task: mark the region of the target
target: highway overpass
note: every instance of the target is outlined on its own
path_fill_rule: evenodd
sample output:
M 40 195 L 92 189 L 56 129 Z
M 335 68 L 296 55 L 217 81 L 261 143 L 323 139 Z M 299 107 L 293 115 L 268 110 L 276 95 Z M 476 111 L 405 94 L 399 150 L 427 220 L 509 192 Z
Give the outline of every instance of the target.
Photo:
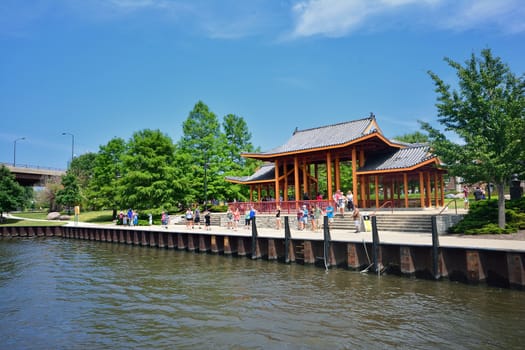
M 4 165 L 8 168 L 15 177 L 17 182 L 24 186 L 34 186 L 42 182 L 47 178 L 65 175 L 66 171 L 64 170 L 22 165 L 13 166 L 9 164 L 4 163 L 0 163 L 0 166 Z

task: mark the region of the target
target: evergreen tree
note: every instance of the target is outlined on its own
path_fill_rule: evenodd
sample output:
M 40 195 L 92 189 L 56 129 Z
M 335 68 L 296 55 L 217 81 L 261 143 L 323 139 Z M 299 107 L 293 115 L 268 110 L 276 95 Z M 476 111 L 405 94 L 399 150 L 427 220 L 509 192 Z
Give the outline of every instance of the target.
M 223 175 L 220 167 L 221 163 L 220 124 L 215 114 L 209 110 L 208 106 L 199 100 L 183 123 L 183 135 L 178 145 L 177 151 L 180 152 L 178 159 L 183 163 L 177 165 L 186 167 L 184 173 L 185 180 L 189 185 L 186 192 L 185 201 L 188 205 L 194 202 L 202 203 L 206 200 L 218 198 L 219 193 L 218 189 L 224 181 Z
M 134 133 L 127 146 L 127 150 L 122 157 L 123 165 L 123 174 L 119 181 L 123 205 L 136 209 L 159 208 L 172 208 L 177 201 L 180 192 L 184 187 L 178 179 L 174 162 L 175 148 L 171 139 L 159 130 L 152 130 L 147 129 Z
M 14 210 L 23 208 L 26 203 L 26 192 L 22 186 L 16 182 L 15 178 L 8 168 L 3 165 L 0 168 L 0 221 L 3 221 L 3 213 Z
M 491 50 L 486 49 L 481 52 L 481 58 L 476 58 L 474 53 L 464 66 L 448 58 L 444 59 L 456 72 L 458 79 L 458 90 L 454 90 L 434 73 L 428 71 L 435 84 L 438 97 L 437 107 L 438 111 L 438 121 L 445 127 L 445 131 L 451 131 L 461 139 L 461 143 L 456 143 L 447 139 L 443 133 L 433 128 L 427 123 L 422 123 L 423 128 L 428 131 L 434 150 L 448 166 L 451 174 L 465 178 L 468 183 L 482 181 L 495 183 L 498 194 L 498 224 L 500 228 L 505 228 L 505 203 L 504 190 L 512 174 L 523 170 L 523 163 L 518 162 L 525 154 L 525 142 L 523 138 L 525 134 L 525 76 L 518 77 L 513 74 L 508 66 L 502 62 L 500 58 L 492 56 Z
M 80 204 L 81 200 L 80 189 L 77 178 L 69 169 L 62 177 L 62 181 L 61 181 L 63 188 L 57 192 L 56 197 L 57 203 L 67 207 L 68 213 L 70 213 L 72 207 Z
M 126 150 L 126 142 L 121 138 L 114 138 L 105 145 L 100 146 L 92 168 L 93 177 L 89 184 L 89 196 L 90 202 L 96 208 L 108 208 L 113 209 L 113 217 L 115 219 L 121 198 L 120 190 L 118 181 L 121 177 L 123 172 L 123 164 L 122 157 Z

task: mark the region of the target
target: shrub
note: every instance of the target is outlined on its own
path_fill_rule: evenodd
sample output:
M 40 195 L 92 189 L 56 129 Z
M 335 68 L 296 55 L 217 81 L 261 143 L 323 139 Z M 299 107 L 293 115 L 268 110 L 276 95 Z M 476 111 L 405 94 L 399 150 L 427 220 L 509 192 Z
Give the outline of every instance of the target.
M 469 212 L 462 221 L 448 230 L 452 233 L 461 233 L 473 235 L 486 234 L 507 234 L 515 232 L 519 229 L 525 229 L 525 196 L 519 199 L 506 202 L 506 226 L 504 230 L 498 227 L 498 212 L 497 199 L 472 202 Z

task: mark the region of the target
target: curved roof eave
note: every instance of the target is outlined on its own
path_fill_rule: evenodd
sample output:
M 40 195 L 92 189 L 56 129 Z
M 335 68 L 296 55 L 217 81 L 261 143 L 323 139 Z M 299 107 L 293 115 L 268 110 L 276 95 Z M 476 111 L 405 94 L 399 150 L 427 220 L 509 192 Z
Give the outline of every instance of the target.
M 292 150 L 287 152 L 273 153 L 241 153 L 241 157 L 248 158 L 263 160 L 292 155 L 297 154 L 301 154 L 313 152 L 330 150 L 347 147 L 373 138 L 377 138 L 384 142 L 388 146 L 401 149 L 406 147 L 405 145 L 393 142 L 387 139 L 386 137 L 376 130 L 370 133 L 344 143 L 337 144 L 326 146 L 318 147 L 296 150 Z
M 373 170 L 361 171 L 357 170 L 357 174 L 360 175 L 367 175 L 380 174 L 398 172 L 410 172 L 422 167 L 433 163 L 439 166 L 440 164 L 439 158 L 433 155 L 430 159 L 414 165 L 410 167 L 398 168 L 393 168 L 377 170 Z M 436 170 L 440 171 L 444 171 L 444 170 L 440 168 L 436 168 Z

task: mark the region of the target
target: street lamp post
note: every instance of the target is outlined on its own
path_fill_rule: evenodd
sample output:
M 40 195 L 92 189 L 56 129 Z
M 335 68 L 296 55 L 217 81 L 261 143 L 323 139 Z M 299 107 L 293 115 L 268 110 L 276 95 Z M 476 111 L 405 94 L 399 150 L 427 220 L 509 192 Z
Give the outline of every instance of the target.
M 204 204 L 205 212 L 207 209 L 207 169 L 208 165 L 207 162 L 205 162 L 204 167 L 204 186 L 205 206 Z
M 25 137 L 21 137 L 23 138 L 18 138 L 14 140 L 14 144 L 13 161 L 13 167 L 17 166 L 16 165 L 16 147 L 17 141 L 24 140 L 25 140 Z
M 63 132 L 62 135 L 70 135 L 72 139 L 71 154 L 71 164 L 74 158 L 74 135 L 71 133 Z

